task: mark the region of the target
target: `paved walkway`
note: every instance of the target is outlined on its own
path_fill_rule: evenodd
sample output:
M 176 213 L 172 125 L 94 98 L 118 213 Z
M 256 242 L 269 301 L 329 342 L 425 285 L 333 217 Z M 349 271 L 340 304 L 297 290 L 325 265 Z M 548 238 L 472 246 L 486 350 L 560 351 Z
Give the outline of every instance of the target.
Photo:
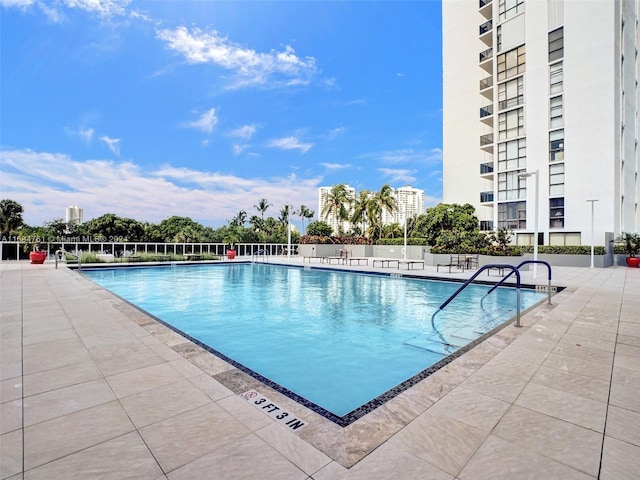
M 569 287 L 554 297 L 552 306 L 541 305 L 523 316 L 524 329 L 509 326 L 393 400 L 343 430 L 249 378 L 69 269 L 4 261 L 0 265 L 1 365 L 0 455 L 1 479 L 256 479 L 502 479 L 640 479 L 640 270 L 619 267 L 606 269 L 554 268 L 554 284 Z M 237 395 L 252 387 L 305 420 L 309 426 L 294 433 Z M 436 276 L 435 267 L 414 272 Z

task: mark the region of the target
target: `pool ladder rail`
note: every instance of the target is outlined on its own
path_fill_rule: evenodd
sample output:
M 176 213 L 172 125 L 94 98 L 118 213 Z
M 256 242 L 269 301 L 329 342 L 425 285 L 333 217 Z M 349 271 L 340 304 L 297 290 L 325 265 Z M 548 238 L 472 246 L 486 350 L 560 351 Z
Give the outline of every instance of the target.
M 258 257 L 262 257 L 262 261 L 264 262 L 268 260 L 268 253 L 266 249 L 261 249 L 257 251 L 253 253 L 252 252 L 251 259 L 252 263 L 255 263 Z
M 521 327 L 520 316 L 521 303 L 520 298 L 521 279 L 520 268 L 527 264 L 541 264 L 546 265 L 548 272 L 548 304 L 551 304 L 551 283 L 552 273 L 550 264 L 546 261 L 534 260 L 526 260 L 515 266 L 508 264 L 488 264 L 483 266 L 478 270 L 455 292 L 443 303 L 440 306 L 432 316 L 431 319 L 432 328 L 437 332 L 434 321 L 437 314 L 441 311 L 481 273 L 486 270 L 491 269 L 509 269 L 510 271 L 485 294 L 481 300 L 482 306 L 482 300 L 506 281 L 511 275 L 516 274 L 516 320 L 515 327 Z
M 81 253 L 77 254 L 72 253 L 65 250 L 59 250 L 54 253 L 55 263 L 55 269 L 59 268 L 58 267 L 58 262 L 63 260 L 59 259 L 58 252 L 65 256 L 65 264 L 66 262 L 66 255 L 69 255 L 77 258 L 77 266 L 78 270 L 82 270 L 81 259 Z

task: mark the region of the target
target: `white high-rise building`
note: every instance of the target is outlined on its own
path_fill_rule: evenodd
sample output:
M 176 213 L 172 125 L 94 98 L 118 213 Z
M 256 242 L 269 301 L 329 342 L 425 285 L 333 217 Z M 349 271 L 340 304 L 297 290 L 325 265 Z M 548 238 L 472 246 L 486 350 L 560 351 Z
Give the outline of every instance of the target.
M 82 224 L 83 222 L 83 209 L 77 206 L 70 206 L 66 208 L 66 214 L 65 218 L 67 224 L 71 223 Z
M 443 22 L 443 118 L 444 180 L 443 199 L 445 203 L 469 203 L 475 206 L 483 230 L 507 227 L 514 231 L 518 244 L 532 244 L 537 229 L 539 244 L 566 245 L 591 244 L 592 204 L 595 220 L 594 238 L 596 245 L 607 245 L 612 235 L 623 231 L 638 232 L 640 225 L 640 170 L 638 146 L 640 135 L 639 65 L 638 52 L 640 48 L 639 0 L 446 0 L 442 2 Z
M 425 213 L 424 202 L 424 191 L 419 189 L 412 188 L 411 186 L 405 186 L 395 190 L 394 196 L 396 200 L 397 206 L 394 222 L 404 226 L 405 219 L 409 219 L 418 215 Z
M 351 228 L 351 223 L 347 220 L 340 222 L 333 212 L 329 212 L 326 218 L 322 215 L 325 205 L 330 197 L 331 189 L 334 187 L 319 187 L 318 208 L 318 216 L 319 220 L 323 221 L 332 227 L 335 235 L 341 230 L 344 232 L 348 232 Z M 345 184 L 345 186 L 347 193 L 347 198 L 353 201 L 356 199 L 355 189 Z M 352 215 L 350 211 L 348 215 Z
M 382 226 L 397 223 L 403 226 L 405 217 L 409 219 L 415 216 L 425 213 L 424 202 L 424 191 L 410 186 L 406 186 L 396 189 L 391 189 L 391 194 L 396 201 L 397 209 L 395 212 L 391 213 L 385 210 L 382 217 Z M 325 221 L 322 217 L 322 212 L 329 196 L 332 187 L 320 187 L 319 191 L 318 218 L 332 226 L 335 234 L 338 230 L 338 222 L 332 213 Z M 345 233 L 351 231 L 354 226 L 348 221 L 342 222 L 342 229 Z M 351 200 L 356 200 L 356 190 L 346 185 L 348 196 Z M 368 221 L 365 217 L 364 225 L 365 229 Z M 369 198 L 374 195 L 374 192 L 369 192 Z

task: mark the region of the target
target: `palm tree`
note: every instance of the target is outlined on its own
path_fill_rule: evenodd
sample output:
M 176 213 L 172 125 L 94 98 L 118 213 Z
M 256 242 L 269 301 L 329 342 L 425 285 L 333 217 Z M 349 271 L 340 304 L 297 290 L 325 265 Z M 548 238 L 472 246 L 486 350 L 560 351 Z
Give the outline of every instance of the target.
M 269 207 L 273 204 L 269 204 L 267 200 L 263 198 L 258 202 L 258 204 L 253 206 L 261 213 L 261 217 L 264 223 L 264 214 Z
M 264 214 L 269 207 L 273 204 L 269 204 L 267 200 L 263 198 L 258 202 L 258 204 L 253 206 L 261 213 L 261 215 L 263 232 L 262 233 L 263 235 L 267 234 L 264 231 L 265 224 L 264 219 Z M 266 237 L 264 237 L 265 239 L 265 244 L 266 242 Z
M 403 229 L 399 223 L 392 223 L 384 226 L 382 230 L 382 238 L 399 238 L 403 236 Z
M 328 221 L 329 216 L 333 217 L 337 224 L 337 234 L 342 236 L 342 222 L 343 222 L 349 219 L 349 212 L 352 202 L 348 195 L 348 192 L 345 184 L 340 184 L 332 187 L 329 193 L 321 214 L 324 221 Z
M 240 210 L 236 216 L 228 222 L 232 225 L 238 226 L 239 227 L 243 227 L 246 222 L 247 212 L 243 210 Z
M 393 195 L 393 190 L 388 184 L 384 184 L 378 192 L 374 193 L 371 205 L 371 212 L 373 215 L 371 220 L 376 219 L 376 224 L 372 230 L 375 239 L 381 238 L 382 233 L 383 214 L 386 211 L 391 214 L 395 213 L 397 210 L 397 203 Z
M 278 219 L 280 223 L 284 226 L 288 225 L 289 219 L 289 210 L 290 208 L 288 204 L 282 207 L 280 211 L 280 215 Z
M 371 206 L 371 192 L 368 190 L 362 190 L 353 205 L 353 212 L 350 221 L 355 225 L 361 223 L 362 227 L 361 231 L 366 234 L 366 224 Z
M 307 219 L 311 219 L 315 216 L 315 212 L 310 210 L 307 206 L 301 204 L 300 208 L 296 214 L 300 216 L 302 224 L 302 229 L 301 234 L 304 235 L 305 228 L 304 227 L 304 220 Z

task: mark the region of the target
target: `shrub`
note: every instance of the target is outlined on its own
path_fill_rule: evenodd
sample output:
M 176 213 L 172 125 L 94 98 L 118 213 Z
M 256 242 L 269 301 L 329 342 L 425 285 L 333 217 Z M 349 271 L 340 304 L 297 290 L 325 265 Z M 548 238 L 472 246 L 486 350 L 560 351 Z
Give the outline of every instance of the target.
M 591 251 L 591 247 L 586 245 L 576 246 L 542 245 L 538 247 L 538 253 L 543 254 L 558 254 L 581 255 L 590 255 Z M 606 253 L 604 246 L 594 246 L 594 255 L 603 255 Z M 533 246 L 520 246 L 519 248 L 525 253 L 533 253 Z
M 391 238 L 387 239 L 380 239 L 376 241 L 376 245 L 404 245 L 404 238 Z M 426 238 L 413 237 L 415 238 L 407 238 L 407 245 L 418 246 L 427 246 Z
M 300 238 L 300 244 L 333 244 L 356 245 L 366 245 L 370 244 L 370 241 L 364 237 L 354 236 L 342 237 L 332 236 L 306 235 Z

